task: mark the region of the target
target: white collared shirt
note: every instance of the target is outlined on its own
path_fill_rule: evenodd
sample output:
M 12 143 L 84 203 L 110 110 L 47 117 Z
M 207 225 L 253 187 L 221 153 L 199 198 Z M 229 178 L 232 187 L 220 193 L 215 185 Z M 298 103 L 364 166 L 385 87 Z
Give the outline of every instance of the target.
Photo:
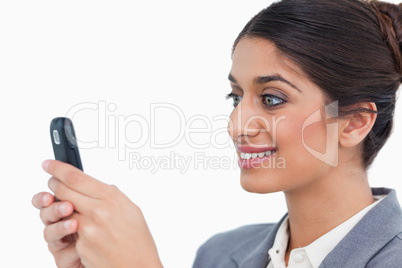
M 318 268 L 321 263 L 324 259 L 358 222 L 363 218 L 365 214 L 383 199 L 386 195 L 373 196 L 376 201 L 365 208 L 341 224 L 317 239 L 307 246 L 300 248 L 293 249 L 290 253 L 288 264 L 287 267 L 285 263 L 285 254 L 287 247 L 289 238 L 288 223 L 288 217 L 285 218 L 277 232 L 273 246 L 268 252 L 271 260 L 266 268 Z

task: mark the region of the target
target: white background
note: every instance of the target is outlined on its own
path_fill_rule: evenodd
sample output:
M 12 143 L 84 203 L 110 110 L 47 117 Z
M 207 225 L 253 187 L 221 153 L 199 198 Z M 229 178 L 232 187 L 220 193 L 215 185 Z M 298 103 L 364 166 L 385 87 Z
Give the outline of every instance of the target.
M 130 168 L 128 159 L 118 159 L 120 150 L 113 143 L 145 139 L 148 132 L 153 131 L 158 142 L 169 142 L 177 135 L 180 124 L 179 115 L 172 110 L 158 113 L 154 129 L 141 130 L 139 123 L 127 123 L 116 128 L 111 122 L 137 115 L 149 120 L 151 103 L 170 103 L 182 111 L 187 122 L 192 116 L 204 116 L 210 119 L 213 131 L 226 125 L 211 119 L 217 115 L 228 115 L 231 110 L 231 103 L 223 98 L 230 90 L 227 78 L 231 63 L 230 57 L 232 43 L 246 22 L 261 9 L 269 5 L 270 1 L 159 1 L 16 1 L 0 2 L 0 57 L 1 175 L 0 202 L 2 214 L 0 223 L 2 249 L 0 253 L 1 267 L 56 267 L 41 234 L 43 227 L 36 210 L 31 205 L 31 198 L 37 192 L 47 190 L 48 175 L 41 169 L 41 161 L 53 157 L 49 134 L 49 123 L 53 117 L 64 116 L 77 107 L 95 107 L 99 110 L 81 110 L 75 114 L 74 121 L 78 139 L 85 142 L 99 140 L 98 146 L 81 149 L 81 157 L 87 173 L 107 183 L 115 184 L 142 208 L 159 249 L 160 257 L 166 267 L 190 267 L 200 244 L 215 233 L 251 223 L 276 222 L 287 211 L 282 194 L 258 195 L 247 193 L 239 186 L 239 169 L 233 163 L 227 168 L 194 166 L 194 158 L 190 168 L 183 173 L 176 167 L 160 169 L 153 173 L 148 169 Z M 402 184 L 399 172 L 402 128 L 402 103 L 397 104 L 394 133 L 369 172 L 371 185 L 395 188 L 402 194 Z M 193 157 L 197 151 L 216 159 L 224 157 L 234 160 L 234 151 L 232 147 L 195 149 L 183 137 L 178 144 L 167 149 L 153 149 L 149 141 L 139 149 L 127 148 L 127 152 L 136 152 L 145 157 L 169 156 L 171 152 L 184 157 Z M 191 135 L 192 140 L 199 143 L 211 142 L 211 132 Z M 98 130 L 99 122 L 104 123 L 111 133 Z M 199 120 L 192 127 L 206 127 Z M 228 137 L 222 134 L 216 140 L 225 141 Z M 116 110 L 102 110 L 103 104 Z

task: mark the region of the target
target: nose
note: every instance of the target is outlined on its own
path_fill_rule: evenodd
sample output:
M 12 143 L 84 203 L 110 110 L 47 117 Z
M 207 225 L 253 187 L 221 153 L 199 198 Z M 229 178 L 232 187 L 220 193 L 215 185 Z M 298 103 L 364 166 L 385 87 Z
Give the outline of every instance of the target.
M 261 112 L 253 101 L 249 99 L 243 98 L 242 100 L 230 115 L 230 119 L 228 125 L 228 132 L 234 142 L 252 144 L 249 139 L 257 136 L 261 132 L 265 132 L 269 131 L 269 124 L 266 118 L 260 114 Z

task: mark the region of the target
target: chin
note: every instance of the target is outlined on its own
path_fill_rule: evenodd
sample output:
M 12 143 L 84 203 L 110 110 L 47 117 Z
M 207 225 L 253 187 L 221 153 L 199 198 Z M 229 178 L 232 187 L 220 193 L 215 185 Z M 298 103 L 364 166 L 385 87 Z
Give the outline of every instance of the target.
M 277 178 L 274 176 L 267 176 L 266 172 L 262 172 L 266 174 L 258 172 L 251 171 L 252 174 L 250 174 L 250 171 L 241 171 L 240 180 L 241 185 L 244 190 L 251 193 L 257 193 L 262 194 L 278 192 L 282 191 L 283 187 L 277 183 Z

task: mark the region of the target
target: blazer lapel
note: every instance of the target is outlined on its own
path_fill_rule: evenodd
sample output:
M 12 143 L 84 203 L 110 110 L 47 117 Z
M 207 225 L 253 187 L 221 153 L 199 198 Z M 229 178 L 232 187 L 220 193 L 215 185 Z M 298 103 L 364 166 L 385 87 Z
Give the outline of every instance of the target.
M 287 213 L 273 228 L 269 228 L 265 234 L 261 242 L 257 244 L 251 240 L 248 241 L 243 244 L 239 245 L 238 249 L 231 253 L 231 257 L 237 264 L 239 268 L 262 267 L 266 267 L 269 261 L 268 251 L 273 245 L 275 239 L 276 233 L 281 224 L 287 215 Z
M 373 256 L 402 230 L 402 211 L 397 199 L 395 190 L 380 188 L 373 188 L 372 190 L 374 195 L 383 194 L 389 194 L 383 200 L 367 213 L 362 219 L 328 255 L 323 261 L 319 267 L 322 268 L 347 267 L 365 267 L 367 263 Z

